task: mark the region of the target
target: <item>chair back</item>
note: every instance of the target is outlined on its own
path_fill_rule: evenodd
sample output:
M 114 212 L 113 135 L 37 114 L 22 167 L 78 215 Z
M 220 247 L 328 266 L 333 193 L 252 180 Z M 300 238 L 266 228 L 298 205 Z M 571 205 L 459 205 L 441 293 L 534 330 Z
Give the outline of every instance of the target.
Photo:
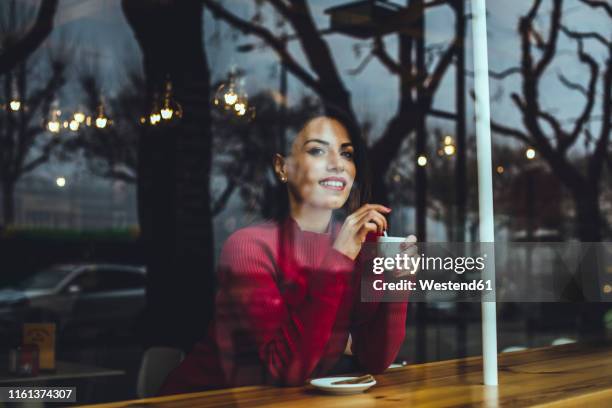
M 142 398 L 156 396 L 169 373 L 179 365 L 184 358 L 184 352 L 179 349 L 167 347 L 153 347 L 146 350 L 143 356 L 138 376 L 137 389 L 137 397 Z

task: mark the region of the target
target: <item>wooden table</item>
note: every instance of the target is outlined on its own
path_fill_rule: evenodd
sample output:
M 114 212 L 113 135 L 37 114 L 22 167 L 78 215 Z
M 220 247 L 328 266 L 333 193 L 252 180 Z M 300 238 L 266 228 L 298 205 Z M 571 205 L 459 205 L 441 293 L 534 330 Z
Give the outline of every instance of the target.
M 599 407 L 612 407 L 612 344 L 573 344 L 501 354 L 499 360 L 499 387 L 482 386 L 482 357 L 476 357 L 415 365 L 392 369 L 376 377 L 378 384 L 365 393 L 347 396 L 322 395 L 311 386 L 284 388 L 265 386 L 255 386 L 96 405 L 97 408 L 143 407 L 166 407 L 170 408 L 197 407 L 302 407 L 306 408 L 341 407 L 455 407 L 478 406 L 490 407 L 507 406 L 574 407 L 580 406 Z

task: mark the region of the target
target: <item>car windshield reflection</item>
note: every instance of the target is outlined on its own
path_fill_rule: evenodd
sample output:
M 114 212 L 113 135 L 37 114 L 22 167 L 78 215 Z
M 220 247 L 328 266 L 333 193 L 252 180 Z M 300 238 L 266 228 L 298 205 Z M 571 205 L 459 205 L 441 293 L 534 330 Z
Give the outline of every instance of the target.
M 56 267 L 47 269 L 33 275 L 19 283 L 18 288 L 22 290 L 38 290 L 53 289 L 57 287 L 64 278 L 66 278 L 71 271 L 71 269 L 66 267 Z

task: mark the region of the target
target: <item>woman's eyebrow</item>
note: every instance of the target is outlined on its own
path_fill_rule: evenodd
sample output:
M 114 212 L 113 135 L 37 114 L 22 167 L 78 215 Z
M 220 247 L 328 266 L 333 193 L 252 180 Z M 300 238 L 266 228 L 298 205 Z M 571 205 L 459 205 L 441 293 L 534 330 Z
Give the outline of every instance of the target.
M 320 143 L 321 144 L 328 146 L 330 145 L 330 143 L 326 141 L 319 139 L 310 139 L 306 141 L 305 141 L 303 145 L 304 146 L 309 143 L 312 142 Z M 353 147 L 353 145 L 351 142 L 347 142 L 340 145 L 341 148 L 349 147 Z
M 322 140 L 320 139 L 310 139 L 306 141 L 305 141 L 303 145 L 304 146 L 309 143 L 312 142 L 316 142 L 325 145 L 329 146 L 330 143 Z

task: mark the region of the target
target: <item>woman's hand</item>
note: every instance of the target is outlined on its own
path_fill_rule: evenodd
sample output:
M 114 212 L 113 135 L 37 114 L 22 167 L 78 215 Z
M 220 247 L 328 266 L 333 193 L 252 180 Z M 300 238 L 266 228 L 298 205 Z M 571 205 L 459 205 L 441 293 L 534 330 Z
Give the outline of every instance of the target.
M 400 244 L 400 252 L 401 258 L 405 254 L 410 258 L 418 258 L 418 254 L 417 239 L 415 235 L 410 235 L 406 237 L 406 241 Z M 418 272 L 418 266 L 417 269 L 413 271 L 412 269 L 395 269 L 392 273 L 395 278 L 399 278 L 415 274 Z M 412 267 L 413 263 L 412 261 L 408 264 Z
M 357 257 L 368 233 L 373 232 L 381 234 L 387 229 L 387 221 L 384 215 L 390 213 L 391 209 L 381 205 L 375 204 L 366 204 L 347 217 L 342 226 L 334 243 L 333 248 L 342 253 L 353 260 Z

